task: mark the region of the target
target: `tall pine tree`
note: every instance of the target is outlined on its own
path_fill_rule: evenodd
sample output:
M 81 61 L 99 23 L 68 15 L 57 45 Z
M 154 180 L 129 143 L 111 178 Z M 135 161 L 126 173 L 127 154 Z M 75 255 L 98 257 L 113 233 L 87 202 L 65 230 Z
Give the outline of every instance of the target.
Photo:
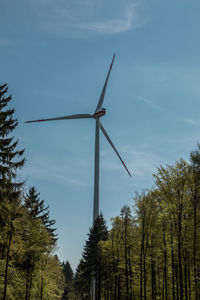
M 3 299 L 6 299 L 8 277 L 8 273 L 10 254 L 10 249 L 11 247 L 14 229 L 14 222 L 18 216 L 18 209 L 20 205 L 20 189 L 23 183 L 16 180 L 17 176 L 17 170 L 21 168 L 24 165 L 25 159 L 23 158 L 24 150 L 17 150 L 18 140 L 14 140 L 14 136 L 11 135 L 13 131 L 16 127 L 18 125 L 18 121 L 13 117 L 15 110 L 14 108 L 9 108 L 8 105 L 12 98 L 11 96 L 7 96 L 8 88 L 7 84 L 3 84 L 5 85 L 0 85 L 0 225 L 1 235 L 0 252 L 1 258 L 5 258 L 5 265 L 4 286 Z
M 62 298 L 62 300 L 70 300 L 70 293 L 72 290 L 72 284 L 73 278 L 74 276 L 73 271 L 69 262 L 70 261 L 66 261 L 66 263 L 63 262 L 62 266 L 63 268 L 63 272 L 65 279 L 65 287 L 64 292 Z
M 41 257 L 52 250 L 56 242 L 57 238 L 54 232 L 56 229 L 51 227 L 55 224 L 55 220 L 50 220 L 49 213 L 49 207 L 44 205 L 44 200 L 40 200 L 39 195 L 36 190 L 35 187 L 31 187 L 28 192 L 25 196 L 23 206 L 27 215 L 29 222 L 28 228 L 25 229 L 24 236 L 25 252 L 24 270 L 26 270 L 26 292 L 25 299 L 28 300 L 31 298 L 31 293 L 36 266 Z M 43 287 L 43 276 L 41 282 L 41 287 Z
M 26 195 L 25 194 L 24 201 L 24 206 L 32 220 L 37 219 L 41 220 L 41 221 L 49 233 L 52 237 L 52 239 L 54 242 L 55 243 L 57 239 L 57 235 L 54 233 L 56 229 L 51 227 L 55 224 L 55 220 L 51 220 L 49 214 L 49 206 L 46 206 L 45 208 L 44 201 L 39 198 L 40 193 L 37 193 L 37 191 L 35 187 L 31 187 Z
M 19 188 L 21 187 L 22 183 L 16 182 L 17 170 L 21 168 L 24 165 L 25 159 L 23 158 L 24 150 L 16 150 L 17 145 L 19 140 L 14 140 L 14 136 L 10 136 L 10 135 L 16 127 L 18 123 L 17 119 L 13 119 L 13 115 L 16 109 L 7 107 L 12 98 L 11 95 L 7 97 L 8 86 L 5 84 L 0 86 L 0 199 L 8 198 L 8 193 L 11 193 L 12 197 L 17 197 L 19 192 Z
M 90 286 L 93 274 L 95 274 L 96 284 L 96 299 L 99 300 L 101 299 L 102 283 L 102 276 L 103 270 L 102 265 L 103 265 L 101 252 L 101 248 L 99 244 L 102 241 L 106 241 L 108 237 L 108 232 L 105 221 L 101 213 L 95 221 L 88 235 L 88 239 L 84 247 L 83 255 L 83 259 L 81 262 L 81 268 L 78 268 L 79 274 L 76 274 L 76 280 L 80 281 L 82 278 L 84 283 L 84 290 L 85 294 L 89 295 Z M 87 280 L 87 286 L 86 283 L 86 278 Z

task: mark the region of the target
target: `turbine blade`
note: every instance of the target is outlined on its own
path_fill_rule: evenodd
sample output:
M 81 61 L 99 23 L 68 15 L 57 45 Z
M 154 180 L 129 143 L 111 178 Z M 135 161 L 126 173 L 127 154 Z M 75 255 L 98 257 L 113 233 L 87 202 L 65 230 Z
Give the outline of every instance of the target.
M 36 120 L 26 121 L 25 123 L 39 122 L 48 121 L 62 120 L 73 119 L 89 118 L 93 118 L 94 117 L 90 114 L 74 114 L 76 115 L 71 115 L 60 117 L 54 118 L 42 119 Z
M 118 152 L 115 147 L 107 133 L 103 126 L 101 122 L 100 123 L 100 128 L 106 138 L 116 153 L 123 165 L 128 173 L 130 177 L 132 177 L 131 174 L 125 164 Z
M 108 81 L 112 67 L 115 57 L 115 53 L 113 56 L 113 57 L 108 73 L 106 78 L 102 92 L 100 97 L 99 100 L 98 104 L 96 108 L 95 113 L 99 111 L 99 109 L 100 111 L 104 100 L 104 98 L 105 94 Z

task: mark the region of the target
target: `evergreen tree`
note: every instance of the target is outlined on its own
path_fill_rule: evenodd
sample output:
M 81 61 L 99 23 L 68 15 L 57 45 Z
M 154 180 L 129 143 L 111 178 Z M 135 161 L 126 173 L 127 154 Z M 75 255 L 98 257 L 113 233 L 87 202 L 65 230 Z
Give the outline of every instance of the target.
M 16 109 L 12 108 L 9 108 L 8 105 L 12 98 L 11 96 L 7 96 L 8 88 L 7 84 L 3 84 L 5 85 L 0 85 L 0 224 L 1 234 L 0 253 L 1 257 L 6 259 L 5 267 L 3 299 L 6 299 L 7 290 L 8 274 L 10 255 L 10 251 L 13 237 L 14 227 L 14 222 L 18 216 L 18 209 L 20 205 L 20 189 L 23 183 L 16 181 L 17 174 L 17 170 L 21 168 L 24 165 L 25 159 L 23 158 L 24 150 L 16 150 L 18 140 L 14 140 L 14 136 L 11 136 L 11 134 L 18 124 L 17 120 L 12 117 Z
M 62 265 L 63 269 L 63 273 L 65 278 L 65 287 L 64 292 L 62 298 L 62 300 L 70 300 L 70 295 L 69 295 L 72 290 L 72 284 L 73 278 L 74 276 L 73 271 L 69 262 L 67 260 L 65 264 L 64 261 Z
M 40 200 L 39 195 L 34 187 L 32 187 L 25 196 L 23 205 L 29 221 L 25 229 L 24 233 L 25 255 L 24 268 L 26 271 L 26 294 L 25 299 L 29 300 L 31 296 L 31 292 L 34 275 L 38 263 L 44 254 L 50 253 L 55 245 L 57 238 L 54 232 L 57 229 L 50 227 L 55 224 L 55 220 L 50 220 L 48 207 L 49 206 L 45 207 L 44 200 Z M 41 286 L 43 286 L 43 277 L 41 277 Z
M 5 84 L 0 86 L 0 195 L 1 203 L 4 198 L 8 196 L 8 192 L 12 194 L 11 198 L 18 196 L 19 190 L 23 183 L 20 183 L 15 181 L 17 174 L 17 170 L 21 168 L 24 165 L 25 159 L 22 157 L 24 153 L 24 149 L 19 151 L 15 149 L 17 148 L 18 140 L 14 140 L 14 136 L 10 136 L 10 135 L 16 127 L 18 123 L 17 119 L 13 119 L 13 115 L 16 109 L 12 108 L 12 109 L 7 107 L 12 98 L 11 96 L 7 96 L 8 86 Z
M 82 257 L 81 259 L 78 266 L 76 270 L 74 281 L 75 295 L 77 300 L 89 299 L 90 285 L 90 269 L 89 271 L 85 261 L 84 261 Z
M 94 222 L 94 223 L 88 235 L 88 239 L 86 242 L 82 256 L 83 256 L 83 260 L 81 262 L 81 268 L 79 268 L 79 277 L 77 276 L 75 277 L 79 280 L 79 282 L 82 277 L 84 282 L 87 277 L 87 285 L 83 284 L 86 288 L 85 293 L 89 298 L 89 293 L 91 281 L 93 274 L 95 274 L 96 284 L 96 299 L 99 300 L 101 299 L 102 283 L 102 277 L 103 271 L 102 267 L 103 263 L 102 258 L 101 248 L 99 243 L 102 241 L 106 241 L 108 237 L 108 232 L 105 221 L 101 213 Z
M 33 221 L 35 219 L 41 220 L 45 227 L 52 237 L 52 238 L 54 242 L 55 243 L 57 239 L 57 235 L 54 233 L 56 229 L 51 227 L 55 224 L 55 220 L 50 220 L 49 211 L 49 206 L 46 206 L 45 208 L 44 201 L 45 200 L 40 200 L 39 195 L 40 195 L 35 188 L 36 187 L 31 187 L 26 195 L 25 194 L 24 201 L 24 206 Z

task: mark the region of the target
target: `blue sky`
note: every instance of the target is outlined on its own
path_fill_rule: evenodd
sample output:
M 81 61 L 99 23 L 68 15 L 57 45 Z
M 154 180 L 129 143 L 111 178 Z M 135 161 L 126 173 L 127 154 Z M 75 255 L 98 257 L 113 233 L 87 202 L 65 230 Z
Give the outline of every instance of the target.
M 108 113 L 101 121 L 133 175 L 133 179 L 129 178 L 107 141 L 101 135 L 100 209 L 108 223 L 110 218 L 118 215 L 123 205 L 132 205 L 135 191 L 149 188 L 154 184 L 152 175 L 160 165 L 172 164 L 181 157 L 187 160 L 191 150 L 195 149 L 199 138 L 200 122 L 199 113 L 200 83 L 200 20 L 199 16 L 200 2 L 196 0 L 123 0 L 67 0 L 0 0 L 1 17 L 0 22 L 0 81 L 8 83 L 19 124 L 15 133 L 21 148 L 25 147 L 27 162 L 20 176 L 26 179 L 26 188 L 34 185 L 41 194 L 41 198 L 50 206 L 51 216 L 56 219 L 59 237 L 57 252 L 61 260 L 69 260 L 74 269 L 80 259 L 83 245 L 92 222 L 94 151 L 94 136 L 95 124 L 94 120 L 75 120 L 34 124 L 24 124 L 25 120 L 53 117 L 77 113 L 93 113 L 97 103 L 113 53 L 116 51 L 116 57 L 108 85 L 104 103 Z

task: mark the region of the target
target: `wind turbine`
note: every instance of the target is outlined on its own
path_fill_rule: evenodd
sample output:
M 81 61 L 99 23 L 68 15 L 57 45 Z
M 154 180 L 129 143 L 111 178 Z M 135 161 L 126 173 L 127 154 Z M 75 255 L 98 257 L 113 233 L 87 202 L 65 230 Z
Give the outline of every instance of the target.
M 100 121 L 100 118 L 106 114 L 106 109 L 102 107 L 106 90 L 108 81 L 115 57 L 114 53 L 112 60 L 102 91 L 96 108 L 94 113 L 92 114 L 81 114 L 69 115 L 60 117 L 52 118 L 27 121 L 24 123 L 40 122 L 53 121 L 62 120 L 75 119 L 90 118 L 95 119 L 96 123 L 95 142 L 95 152 L 94 173 L 94 193 L 93 214 L 93 223 L 99 214 L 99 167 L 100 145 L 100 139 L 99 134 L 100 130 L 101 130 L 107 140 L 119 158 L 124 167 L 130 176 L 131 176 L 130 172 L 129 171 L 117 150 L 114 145 Z

